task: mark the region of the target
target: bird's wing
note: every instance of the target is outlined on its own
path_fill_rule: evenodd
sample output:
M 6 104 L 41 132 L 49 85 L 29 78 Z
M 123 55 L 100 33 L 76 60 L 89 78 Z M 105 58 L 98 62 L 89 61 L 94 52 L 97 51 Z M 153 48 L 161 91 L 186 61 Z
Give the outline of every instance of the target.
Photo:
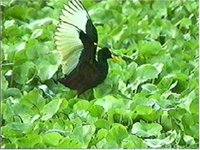
M 63 73 L 67 75 L 68 74 L 78 65 L 81 54 L 84 49 L 85 45 L 83 45 L 83 43 L 80 38 L 80 33 L 82 32 L 89 37 L 90 37 L 91 41 L 97 43 L 98 40 L 96 28 L 94 26 L 87 11 L 79 0 L 70 0 L 67 5 L 65 5 L 61 15 L 60 18 L 60 23 L 59 23 L 55 37 L 57 48 L 62 58 L 62 67 Z M 90 54 L 95 56 L 93 56 L 95 59 L 96 48 L 94 48 L 92 54 Z

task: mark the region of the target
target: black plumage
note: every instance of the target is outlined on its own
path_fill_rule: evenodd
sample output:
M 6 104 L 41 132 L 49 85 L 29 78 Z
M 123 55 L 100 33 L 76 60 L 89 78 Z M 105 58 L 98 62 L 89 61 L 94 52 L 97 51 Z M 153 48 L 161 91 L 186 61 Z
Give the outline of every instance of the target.
M 96 54 L 98 39 L 97 31 L 93 24 L 91 19 L 88 14 L 88 13 L 82 4 L 79 0 L 70 0 L 66 6 L 61 17 L 61 21 L 58 27 L 58 31 L 56 35 L 56 41 L 58 50 L 61 54 L 62 58 L 63 73 L 65 74 L 64 78 L 59 79 L 59 82 L 72 89 L 77 91 L 79 95 L 87 90 L 95 87 L 99 84 L 103 82 L 107 75 L 108 71 L 108 66 L 107 59 L 111 57 L 111 53 L 108 48 L 103 48 L 99 50 L 97 55 L 99 57 L 96 61 Z M 79 22 L 77 19 L 80 19 L 77 17 L 82 17 Z M 76 20 L 72 20 L 75 18 Z M 74 43 L 71 45 L 69 44 Z M 77 46 L 76 44 L 77 41 Z
M 86 91 L 87 90 L 95 87 L 102 82 L 106 78 L 108 71 L 108 67 L 107 58 L 111 58 L 111 56 L 108 50 L 109 49 L 103 48 L 105 49 L 101 49 L 98 53 L 98 61 L 96 61 L 96 60 L 90 63 L 91 62 L 83 61 L 84 62 L 80 61 L 80 62 L 76 68 L 68 75 L 61 79 L 59 81 L 66 86 L 74 90 L 77 90 L 78 94 L 80 94 Z

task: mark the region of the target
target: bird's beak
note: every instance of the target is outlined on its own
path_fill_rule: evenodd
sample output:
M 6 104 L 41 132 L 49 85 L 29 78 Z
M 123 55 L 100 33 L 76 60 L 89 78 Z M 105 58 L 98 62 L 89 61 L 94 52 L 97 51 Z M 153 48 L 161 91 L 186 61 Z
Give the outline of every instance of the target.
M 112 52 L 111 54 L 112 60 L 116 63 L 120 63 L 120 58 L 114 54 Z

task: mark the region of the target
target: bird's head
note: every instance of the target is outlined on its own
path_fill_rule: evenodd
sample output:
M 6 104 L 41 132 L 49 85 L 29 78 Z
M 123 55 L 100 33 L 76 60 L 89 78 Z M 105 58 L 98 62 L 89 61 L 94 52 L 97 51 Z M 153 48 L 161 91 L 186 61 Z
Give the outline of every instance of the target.
M 112 58 L 112 55 L 108 48 L 104 47 L 105 48 L 100 49 L 98 53 L 98 58 L 109 59 L 107 58 Z
M 100 48 L 98 45 L 99 50 L 98 51 L 98 60 L 99 58 L 102 59 L 107 59 L 112 58 L 112 59 L 115 63 L 119 63 L 120 61 L 118 57 L 114 54 L 106 47 Z

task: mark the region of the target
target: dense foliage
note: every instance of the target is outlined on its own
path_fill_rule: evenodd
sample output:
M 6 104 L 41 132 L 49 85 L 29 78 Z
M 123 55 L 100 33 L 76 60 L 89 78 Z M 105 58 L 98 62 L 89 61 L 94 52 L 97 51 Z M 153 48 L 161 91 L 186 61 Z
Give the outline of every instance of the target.
M 198 95 L 198 22 L 198 4 L 196 0 L 125 0 L 113 0 L 101 1 L 83 0 L 83 4 L 87 8 L 98 31 L 100 45 L 109 47 L 120 59 L 116 62 L 109 60 L 109 74 L 104 83 L 78 97 L 75 92 L 56 82 L 57 76 L 60 72 L 60 58 L 56 51 L 54 40 L 54 34 L 61 10 L 66 0 L 3 0 L 1 5 L 3 13 L 2 31 L 3 31 L 1 64 L 2 70 L 1 135 L 2 141 L 1 148 L 195 148 L 199 147 Z

